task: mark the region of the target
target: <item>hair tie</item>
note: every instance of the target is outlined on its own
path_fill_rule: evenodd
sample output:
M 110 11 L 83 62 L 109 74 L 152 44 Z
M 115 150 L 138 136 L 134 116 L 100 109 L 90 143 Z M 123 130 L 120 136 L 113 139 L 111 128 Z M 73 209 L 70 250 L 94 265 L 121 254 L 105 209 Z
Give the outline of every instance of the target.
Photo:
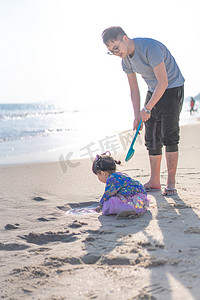
M 103 157 L 103 155 L 107 156 L 111 156 L 111 152 L 109 151 L 107 151 L 101 154 Z M 107 153 L 108 153 L 108 154 L 107 155 Z

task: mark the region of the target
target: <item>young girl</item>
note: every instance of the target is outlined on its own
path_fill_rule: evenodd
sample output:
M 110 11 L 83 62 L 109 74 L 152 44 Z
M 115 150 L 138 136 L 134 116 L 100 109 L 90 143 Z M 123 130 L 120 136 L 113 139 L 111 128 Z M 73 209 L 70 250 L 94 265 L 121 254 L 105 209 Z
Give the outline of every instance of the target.
M 105 191 L 96 210 L 98 212 L 102 211 L 103 215 L 117 214 L 117 217 L 135 217 L 145 213 L 149 206 L 150 201 L 147 197 L 147 194 L 144 187 L 139 182 L 134 180 L 127 175 L 120 172 L 116 172 L 116 164 L 120 164 L 120 161 L 116 161 L 111 157 L 109 151 L 101 155 L 97 155 L 93 163 L 92 170 L 97 176 L 100 181 L 106 184 Z

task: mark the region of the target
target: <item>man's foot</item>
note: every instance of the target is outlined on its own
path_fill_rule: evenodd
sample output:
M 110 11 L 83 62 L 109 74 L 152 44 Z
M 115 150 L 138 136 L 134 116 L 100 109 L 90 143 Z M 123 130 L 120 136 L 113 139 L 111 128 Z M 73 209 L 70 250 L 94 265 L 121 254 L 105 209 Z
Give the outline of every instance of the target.
M 149 186 L 150 185 L 145 184 L 144 187 L 147 193 L 148 192 L 159 191 L 162 189 L 158 188 L 154 188 Z
M 163 190 L 165 191 L 161 194 L 164 196 L 173 196 L 177 194 L 177 189 L 175 188 L 167 188 L 167 187 Z
M 144 184 L 144 189 L 145 187 L 146 192 L 159 191 L 161 188 L 160 182 L 158 183 L 155 182 L 151 180 L 148 181 L 148 182 Z

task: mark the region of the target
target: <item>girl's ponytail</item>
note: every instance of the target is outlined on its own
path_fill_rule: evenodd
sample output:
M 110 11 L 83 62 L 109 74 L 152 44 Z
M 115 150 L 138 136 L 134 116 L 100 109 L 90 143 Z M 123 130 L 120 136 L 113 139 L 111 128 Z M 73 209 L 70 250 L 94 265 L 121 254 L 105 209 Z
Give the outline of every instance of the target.
M 117 161 L 115 160 L 111 157 L 111 153 L 108 151 L 100 155 L 99 156 L 98 154 L 93 162 L 92 171 L 96 174 L 101 171 L 106 171 L 110 173 L 112 173 L 116 171 L 116 164 L 120 165 L 121 163 L 121 161 Z

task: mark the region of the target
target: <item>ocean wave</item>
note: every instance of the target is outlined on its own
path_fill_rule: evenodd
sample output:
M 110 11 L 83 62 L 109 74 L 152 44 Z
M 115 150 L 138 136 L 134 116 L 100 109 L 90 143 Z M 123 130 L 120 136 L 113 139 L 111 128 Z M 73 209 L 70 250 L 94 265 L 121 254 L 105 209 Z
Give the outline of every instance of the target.
M 30 118 L 44 116 L 52 115 L 56 115 L 65 113 L 65 111 L 61 110 L 63 111 L 44 111 L 28 112 L 12 113 L 6 113 L 0 114 L 0 120 L 5 120 L 14 119 L 12 120 L 19 119 Z
M 51 128 L 49 129 L 34 131 L 28 131 L 20 132 L 20 135 L 14 135 L 10 136 L 0 137 L 0 143 L 5 142 L 12 141 L 23 140 L 35 138 L 48 136 L 53 135 L 63 134 L 67 132 L 71 131 L 71 129 L 64 129 L 60 128 L 54 129 L 56 128 L 52 129 Z

